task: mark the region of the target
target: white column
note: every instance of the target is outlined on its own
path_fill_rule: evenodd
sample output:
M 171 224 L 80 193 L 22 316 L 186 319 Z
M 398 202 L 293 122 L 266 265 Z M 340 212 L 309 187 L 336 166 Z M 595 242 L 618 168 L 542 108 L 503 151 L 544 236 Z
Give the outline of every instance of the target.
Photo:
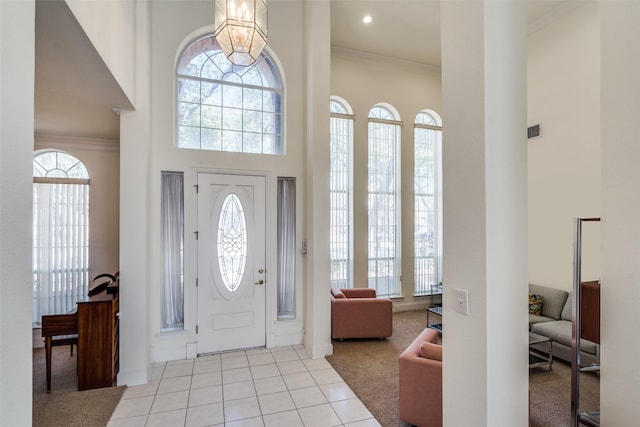
M 148 222 L 150 206 L 149 198 L 150 178 L 150 146 L 151 142 L 150 129 L 150 56 L 148 17 L 149 5 L 146 0 L 139 0 L 137 5 L 136 88 L 135 105 L 136 111 L 121 111 L 120 144 L 120 372 L 118 376 L 118 385 L 132 385 L 146 383 L 148 379 L 150 354 L 149 302 L 151 295 L 148 274 L 149 264 L 149 237 Z M 160 176 L 154 177 L 159 180 Z
M 610 426 L 638 424 L 640 417 L 639 395 L 640 373 L 638 362 L 640 343 L 636 337 L 640 317 L 637 305 L 640 298 L 640 171 L 638 164 L 640 157 L 640 82 L 638 78 L 640 72 L 640 2 L 602 1 L 600 5 L 601 109 L 602 205 L 601 345 L 601 372 L 600 381 L 601 425 Z M 588 410 L 599 408 L 582 408 Z
M 306 238 L 308 242 L 308 252 L 306 256 L 305 271 L 306 290 L 305 295 L 305 346 L 313 358 L 333 353 L 330 339 L 329 254 L 329 129 L 330 75 L 330 2 L 322 1 L 306 0 L 304 4 L 304 16 L 306 79 L 306 161 L 305 189 L 301 192 L 305 198 L 305 208 Z
M 521 2 L 444 1 L 441 6 L 442 46 L 443 151 L 444 261 L 443 407 L 445 426 L 526 426 L 528 421 L 527 311 L 527 214 L 526 155 L 526 5 Z M 463 314 L 456 311 L 455 289 L 468 290 L 469 314 Z
M 32 335 L 31 322 L 32 293 L 31 254 L 32 232 L 32 164 L 34 141 L 34 75 L 35 43 L 34 35 L 35 15 L 35 1 L 0 1 L 0 329 L 0 425 L 5 426 L 31 425 L 32 413 Z

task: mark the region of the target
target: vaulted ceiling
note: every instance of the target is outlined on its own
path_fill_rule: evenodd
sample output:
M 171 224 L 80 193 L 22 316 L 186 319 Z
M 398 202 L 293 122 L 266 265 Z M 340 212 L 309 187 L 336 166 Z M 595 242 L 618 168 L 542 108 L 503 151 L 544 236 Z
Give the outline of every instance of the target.
M 112 109 L 132 108 L 128 100 L 64 2 L 60 0 L 36 0 L 35 132 L 40 134 L 111 139 L 119 139 L 119 119 Z M 334 48 L 403 60 L 436 67 L 440 67 L 440 1 L 433 0 L 331 0 L 331 43 Z M 578 3 L 565 0 L 528 0 L 529 29 L 533 31 L 555 16 L 564 13 Z M 363 15 L 369 15 L 373 18 L 371 24 L 362 24 Z

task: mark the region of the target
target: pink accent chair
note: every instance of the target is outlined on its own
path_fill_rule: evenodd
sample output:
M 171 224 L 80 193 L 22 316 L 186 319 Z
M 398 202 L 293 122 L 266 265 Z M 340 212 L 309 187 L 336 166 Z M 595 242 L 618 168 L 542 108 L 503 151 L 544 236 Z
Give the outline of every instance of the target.
M 331 339 L 358 338 L 382 338 L 391 336 L 393 328 L 392 323 L 392 303 L 390 299 L 376 298 L 376 290 L 367 288 L 347 288 L 343 289 L 331 288 Z
M 399 415 L 400 419 L 410 424 L 421 427 L 442 427 L 442 412 L 442 346 L 437 344 L 438 332 L 427 327 L 405 350 L 399 357 Z

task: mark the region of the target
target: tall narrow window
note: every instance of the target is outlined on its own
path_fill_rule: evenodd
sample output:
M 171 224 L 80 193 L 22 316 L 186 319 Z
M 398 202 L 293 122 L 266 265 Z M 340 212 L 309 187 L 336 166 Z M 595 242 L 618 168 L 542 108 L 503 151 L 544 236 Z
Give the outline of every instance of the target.
M 77 301 L 86 298 L 88 287 L 89 244 L 89 175 L 86 168 L 77 158 L 60 151 L 46 151 L 35 154 L 33 161 L 33 177 L 34 182 L 33 199 L 33 325 L 40 325 L 42 315 L 51 314 L 63 314 L 73 309 Z
M 442 223 L 441 184 L 441 140 L 442 130 L 440 118 L 432 111 L 423 111 L 417 115 L 414 124 L 414 156 L 415 160 L 414 173 L 415 223 L 414 241 L 415 245 L 415 267 L 414 276 L 415 286 L 414 291 L 415 295 L 429 295 L 442 293 L 441 285 Z
M 184 187 L 184 179 L 183 172 L 174 172 L 162 171 L 161 176 L 161 245 L 163 260 L 163 286 L 161 315 L 162 319 L 162 328 L 166 330 L 175 329 L 183 329 L 184 325 Z
M 369 111 L 368 136 L 368 286 L 377 290 L 378 297 L 389 297 L 401 295 L 399 276 L 400 272 L 400 175 L 400 133 L 401 125 L 398 115 L 389 106 L 377 105 Z
M 353 231 L 351 225 L 353 221 L 352 209 L 353 199 L 353 171 L 353 126 L 354 118 L 350 106 L 343 100 L 333 96 L 330 102 L 331 117 L 330 122 L 330 260 L 330 281 L 331 287 L 343 288 L 352 286 L 352 258 L 353 248 L 352 241 Z
M 176 70 L 176 114 L 177 126 L 176 145 L 180 148 L 234 152 L 272 154 L 284 154 L 283 139 L 283 89 L 279 72 L 275 64 L 264 50 L 256 62 L 248 66 L 233 65 L 227 58 L 213 36 L 210 35 L 197 40 L 185 48 L 178 59 Z
M 278 294 L 277 302 L 278 308 L 278 319 L 287 319 L 295 317 L 295 269 L 296 247 L 296 223 L 295 219 L 296 207 L 296 183 L 295 178 L 283 177 L 279 177 L 277 184 L 277 244 L 278 270 L 277 274 L 278 278 L 277 286 Z

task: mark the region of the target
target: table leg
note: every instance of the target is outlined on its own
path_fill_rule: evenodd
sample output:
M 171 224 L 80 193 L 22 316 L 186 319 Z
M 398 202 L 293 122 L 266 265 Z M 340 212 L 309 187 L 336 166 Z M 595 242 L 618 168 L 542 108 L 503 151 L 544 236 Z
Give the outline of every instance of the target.
M 46 365 L 46 375 L 47 389 L 47 393 L 51 393 L 51 360 L 52 354 L 51 356 L 52 346 L 52 339 L 50 336 L 45 338 Z

